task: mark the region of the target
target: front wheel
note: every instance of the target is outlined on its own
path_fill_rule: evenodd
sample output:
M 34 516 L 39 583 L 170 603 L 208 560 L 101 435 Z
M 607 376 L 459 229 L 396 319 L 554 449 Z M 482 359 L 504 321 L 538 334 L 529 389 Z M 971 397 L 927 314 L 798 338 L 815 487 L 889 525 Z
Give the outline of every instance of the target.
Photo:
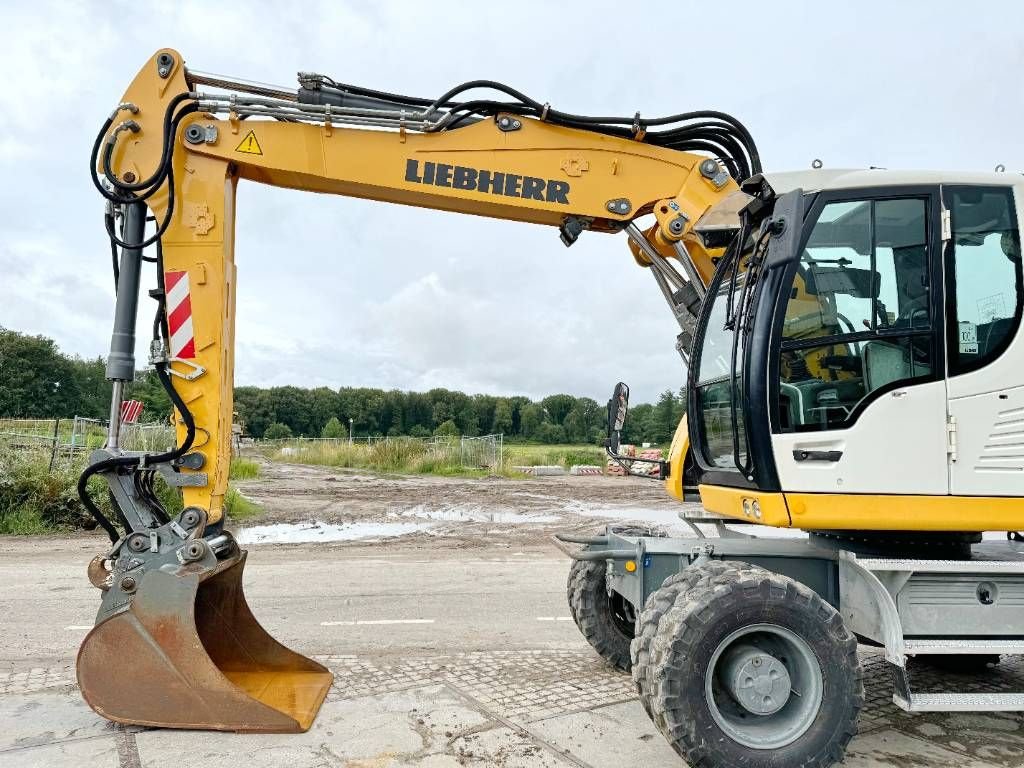
M 695 768 L 718 766 L 824 768 L 841 761 L 848 743 L 856 731 L 856 722 L 864 697 L 856 640 L 836 611 L 809 588 L 791 579 L 765 571 L 732 569 L 708 577 L 680 595 L 659 623 L 651 654 L 659 659 L 654 674 L 653 707 L 657 712 L 656 724 L 680 756 Z
M 615 592 L 608 594 L 606 583 L 606 561 L 575 561 L 570 570 L 567 589 L 571 614 L 581 632 L 594 649 L 613 666 L 622 671 L 630 671 L 630 644 L 634 636 L 636 615 L 631 604 Z

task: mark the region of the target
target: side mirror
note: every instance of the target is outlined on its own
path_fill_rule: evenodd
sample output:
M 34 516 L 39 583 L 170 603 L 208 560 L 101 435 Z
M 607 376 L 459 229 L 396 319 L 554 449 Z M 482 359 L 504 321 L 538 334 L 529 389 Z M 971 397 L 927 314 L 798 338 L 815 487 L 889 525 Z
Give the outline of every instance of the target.
M 606 445 L 613 453 L 617 453 L 620 442 L 620 436 L 628 411 L 629 388 L 625 383 L 619 382 L 615 387 L 612 397 L 609 401 L 608 406 L 607 436 Z
M 798 247 L 801 237 L 804 212 L 804 197 L 802 189 L 795 189 L 780 196 L 775 199 L 770 226 L 772 234 L 769 240 L 766 264 L 768 268 L 775 268 L 800 260 L 802 252 Z

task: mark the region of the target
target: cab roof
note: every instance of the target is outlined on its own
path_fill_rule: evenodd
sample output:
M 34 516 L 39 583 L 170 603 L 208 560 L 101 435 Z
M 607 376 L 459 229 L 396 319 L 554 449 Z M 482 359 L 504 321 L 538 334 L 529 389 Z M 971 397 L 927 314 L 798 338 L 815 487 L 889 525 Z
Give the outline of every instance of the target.
M 873 187 L 921 185 L 960 184 L 995 186 L 1015 186 L 1024 184 L 1024 175 L 1018 173 L 926 171 L 873 169 L 808 169 L 763 174 L 774 190 L 779 194 L 800 188 L 806 192 Z

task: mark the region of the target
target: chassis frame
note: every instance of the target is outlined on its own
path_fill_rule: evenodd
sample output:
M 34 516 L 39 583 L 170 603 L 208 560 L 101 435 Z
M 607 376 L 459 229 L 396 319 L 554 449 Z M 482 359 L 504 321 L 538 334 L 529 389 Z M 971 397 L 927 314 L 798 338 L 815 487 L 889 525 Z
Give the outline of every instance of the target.
M 559 547 L 573 559 L 607 562 L 606 584 L 609 592 L 617 592 L 640 613 L 651 594 L 675 573 L 713 559 L 738 560 L 802 582 L 835 608 L 861 643 L 883 648 L 894 675 L 894 703 L 908 711 L 1024 711 L 1024 694 L 915 694 L 911 689 L 906 659 L 919 655 L 982 654 L 1024 654 L 1024 543 L 1013 541 L 985 541 L 971 545 L 919 547 L 915 559 L 892 557 L 893 548 L 812 533 L 805 538 L 761 538 L 727 529 L 722 521 L 715 521 L 721 538 L 677 538 L 620 532 L 610 525 L 604 534 L 595 536 L 555 535 Z M 703 518 L 685 519 L 689 523 L 710 521 Z M 583 545 L 578 550 L 566 545 Z

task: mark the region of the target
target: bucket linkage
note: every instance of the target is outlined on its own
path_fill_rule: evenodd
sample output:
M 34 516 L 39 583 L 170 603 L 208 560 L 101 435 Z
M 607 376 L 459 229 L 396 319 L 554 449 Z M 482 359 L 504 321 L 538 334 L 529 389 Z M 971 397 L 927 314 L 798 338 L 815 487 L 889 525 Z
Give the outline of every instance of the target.
M 228 532 L 203 539 L 207 515 L 200 509 L 188 508 L 163 526 L 123 536 L 105 557 L 96 557 L 89 566 L 90 581 L 104 592 L 95 626 L 81 644 L 77 662 L 78 681 L 85 700 L 98 714 L 115 722 L 150 726 L 257 732 L 303 732 L 311 725 L 334 679 L 325 667 L 281 645 L 262 628 L 252 614 L 243 595 L 242 578 L 246 555 Z M 126 662 L 133 669 L 129 680 L 122 674 Z

